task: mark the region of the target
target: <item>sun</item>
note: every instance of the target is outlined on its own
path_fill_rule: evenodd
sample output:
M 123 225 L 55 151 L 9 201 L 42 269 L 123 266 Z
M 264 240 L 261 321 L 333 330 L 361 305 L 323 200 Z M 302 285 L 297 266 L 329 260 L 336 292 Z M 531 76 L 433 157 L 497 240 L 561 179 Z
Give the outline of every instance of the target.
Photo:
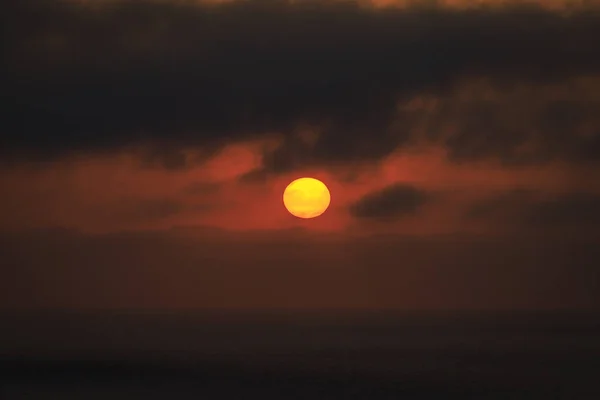
M 283 202 L 287 210 L 293 215 L 300 218 L 308 219 L 317 217 L 323 214 L 329 206 L 331 199 L 330 193 L 326 185 L 319 180 L 308 177 L 304 177 L 292 181 L 286 188 L 283 194 Z

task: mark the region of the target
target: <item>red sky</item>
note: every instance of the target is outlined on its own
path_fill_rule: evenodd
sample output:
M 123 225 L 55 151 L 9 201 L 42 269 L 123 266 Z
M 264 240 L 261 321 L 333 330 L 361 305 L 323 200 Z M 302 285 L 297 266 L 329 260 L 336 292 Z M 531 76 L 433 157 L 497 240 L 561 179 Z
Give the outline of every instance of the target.
M 69 2 L 51 5 L 29 1 L 6 7 L 8 40 L 1 82 L 6 89 L 0 146 L 0 249 L 7 255 L 0 272 L 2 306 L 9 308 L 397 308 L 401 309 L 478 308 L 588 308 L 600 305 L 596 289 L 600 225 L 600 47 L 596 3 L 564 13 L 558 1 L 529 5 L 488 2 L 481 8 L 461 2 L 440 2 L 457 7 L 405 5 L 400 9 L 371 10 L 345 3 L 319 2 L 309 5 L 242 3 L 214 6 L 172 2 L 113 2 L 109 8 Z M 282 205 L 282 192 L 289 182 L 305 175 L 325 181 L 333 196 L 329 210 L 319 218 L 304 221 L 291 216 Z
M 7 230 L 33 228 L 65 227 L 90 232 L 108 232 L 118 230 L 163 229 L 184 225 L 204 225 L 232 230 L 279 229 L 301 226 L 307 229 L 322 229 L 338 231 L 355 228 L 358 223 L 348 214 L 348 206 L 366 194 L 399 182 L 417 186 L 433 193 L 435 198 L 415 216 L 395 224 L 393 228 L 405 233 L 469 232 L 472 228 L 462 215 L 472 203 L 503 192 L 519 189 L 539 190 L 542 196 L 559 196 L 574 189 L 600 194 L 600 182 L 584 175 L 586 170 L 552 163 L 542 166 L 506 167 L 492 161 L 463 164 L 449 163 L 442 149 L 430 148 L 394 153 L 382 160 L 364 165 L 338 166 L 327 168 L 308 168 L 268 177 L 264 181 L 240 182 L 240 177 L 260 167 L 259 143 L 240 143 L 227 146 L 205 162 L 184 171 L 173 171 L 144 167 L 130 154 L 87 156 L 56 162 L 49 165 L 26 165 L 4 169 L 1 179 L 4 196 L 1 211 L 2 228 Z M 313 176 L 323 180 L 329 186 L 333 199 L 330 208 L 324 217 L 309 221 L 292 218 L 283 207 L 282 192 L 288 183 L 300 176 Z M 493 234 L 495 226 L 478 227 Z

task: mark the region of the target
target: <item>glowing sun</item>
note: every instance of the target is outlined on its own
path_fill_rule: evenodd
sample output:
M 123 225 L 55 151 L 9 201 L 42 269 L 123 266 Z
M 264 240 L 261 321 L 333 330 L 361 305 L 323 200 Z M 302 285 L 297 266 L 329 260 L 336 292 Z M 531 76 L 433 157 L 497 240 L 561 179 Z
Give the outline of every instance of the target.
M 286 188 L 283 194 L 283 202 L 287 210 L 294 216 L 307 219 L 319 216 L 325 212 L 329 205 L 331 198 L 330 193 L 326 185 L 322 182 L 316 179 L 307 177 L 303 177 L 292 181 Z

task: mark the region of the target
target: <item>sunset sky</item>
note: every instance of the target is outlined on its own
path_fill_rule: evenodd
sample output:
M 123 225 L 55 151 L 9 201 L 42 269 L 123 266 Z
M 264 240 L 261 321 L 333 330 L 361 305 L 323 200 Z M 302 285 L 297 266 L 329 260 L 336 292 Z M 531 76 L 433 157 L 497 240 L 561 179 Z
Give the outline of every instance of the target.
M 600 309 L 600 1 L 505 2 L 501 1 L 283 1 L 13 0 L 0 4 L 2 35 L 0 73 L 0 309 L 384 309 Z M 282 195 L 287 184 L 303 175 L 318 178 L 330 188 L 332 204 L 322 216 L 308 220 L 292 217 L 283 206 Z

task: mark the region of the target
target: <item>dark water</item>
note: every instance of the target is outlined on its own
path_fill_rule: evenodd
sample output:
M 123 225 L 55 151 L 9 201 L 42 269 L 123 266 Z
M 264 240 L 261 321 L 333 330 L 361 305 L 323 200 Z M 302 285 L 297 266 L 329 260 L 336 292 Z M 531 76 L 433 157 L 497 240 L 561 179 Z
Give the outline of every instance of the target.
M 0 328 L 0 399 L 339 399 L 436 399 L 459 398 L 488 399 L 600 399 L 600 319 L 598 315 L 587 313 L 538 314 L 420 315 L 366 314 L 360 315 L 328 314 L 255 314 L 249 315 L 94 313 L 82 314 L 2 315 Z

